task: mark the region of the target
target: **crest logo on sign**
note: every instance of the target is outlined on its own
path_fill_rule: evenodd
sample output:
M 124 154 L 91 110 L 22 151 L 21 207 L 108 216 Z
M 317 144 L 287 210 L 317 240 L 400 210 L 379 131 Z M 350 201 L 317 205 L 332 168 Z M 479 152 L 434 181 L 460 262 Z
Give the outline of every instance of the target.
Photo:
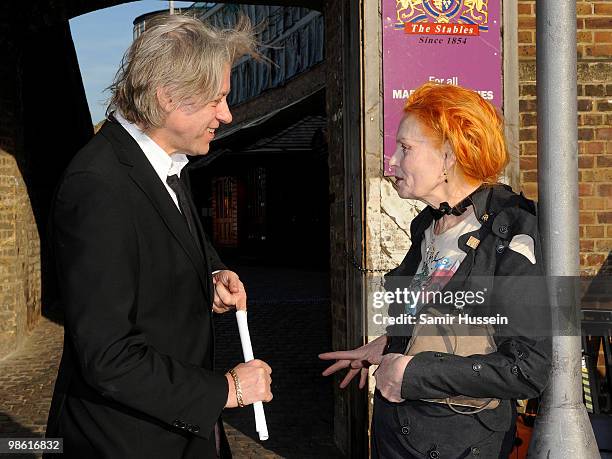
M 397 16 L 397 21 L 395 28 L 409 30 L 405 25 L 418 23 L 425 24 L 464 24 L 473 29 L 477 29 L 478 33 L 488 31 L 488 0 L 396 0 Z

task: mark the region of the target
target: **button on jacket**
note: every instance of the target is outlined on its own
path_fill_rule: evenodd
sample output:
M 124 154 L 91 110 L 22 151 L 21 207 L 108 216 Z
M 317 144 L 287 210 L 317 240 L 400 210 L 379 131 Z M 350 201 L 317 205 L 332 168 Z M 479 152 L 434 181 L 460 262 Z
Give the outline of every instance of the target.
M 403 403 L 390 403 L 377 393 L 375 397 L 373 424 L 373 457 L 430 457 L 433 451 L 443 458 L 474 456 L 487 457 L 506 457 L 512 445 L 516 415 L 515 400 L 538 397 L 546 386 L 549 375 L 551 350 L 549 301 L 545 285 L 537 220 L 533 203 L 504 185 L 483 186 L 472 197 L 476 216 L 482 224 L 482 228 L 459 237 L 459 247 L 468 253 L 444 291 L 454 291 L 486 288 L 488 292 L 486 304 L 492 315 L 497 313 L 509 318 L 509 326 L 494 335 L 497 351 L 490 354 L 464 357 L 436 352 L 423 352 L 414 356 L 406 368 L 402 384 Z M 400 266 L 385 276 L 386 290 L 406 287 L 400 276 L 413 276 L 421 260 L 421 243 L 424 231 L 432 224 L 433 216 L 428 206 L 413 221 L 411 227 L 412 246 Z M 497 408 L 484 410 L 474 415 L 455 414 L 446 405 L 421 401 L 421 399 L 440 399 L 459 394 L 477 398 L 498 398 L 502 400 Z M 389 339 L 386 353 L 404 353 L 410 337 L 410 330 L 398 325 L 387 328 Z M 528 235 L 534 241 L 535 263 L 524 255 L 507 247 L 516 235 Z M 404 313 L 403 305 L 393 304 L 388 313 L 395 316 Z M 477 238 L 480 242 L 475 249 L 466 244 L 470 237 Z M 534 278 L 539 282 L 534 289 Z

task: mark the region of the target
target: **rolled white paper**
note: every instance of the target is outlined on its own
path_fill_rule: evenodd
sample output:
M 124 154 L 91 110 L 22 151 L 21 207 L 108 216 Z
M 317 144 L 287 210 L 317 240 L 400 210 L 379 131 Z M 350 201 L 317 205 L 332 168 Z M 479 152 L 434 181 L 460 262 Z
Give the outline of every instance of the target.
M 236 316 L 245 363 L 254 359 L 247 318 L 247 312 L 243 310 L 236 311 Z M 253 404 L 255 417 L 256 431 L 258 432 L 260 440 L 266 440 L 269 438 L 266 420 L 262 402 L 258 401 Z

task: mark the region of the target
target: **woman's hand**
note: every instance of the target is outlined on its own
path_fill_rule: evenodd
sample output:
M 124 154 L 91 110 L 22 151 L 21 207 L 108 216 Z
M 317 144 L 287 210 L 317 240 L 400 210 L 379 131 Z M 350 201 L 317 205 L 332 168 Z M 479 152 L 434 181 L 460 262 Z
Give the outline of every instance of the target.
M 361 373 L 359 386 L 360 390 L 364 387 L 367 379 L 369 365 L 379 365 L 383 357 L 383 352 L 387 342 L 387 336 L 384 335 L 365 345 L 353 350 L 347 351 L 339 351 L 320 354 L 319 358 L 323 360 L 338 360 L 324 371 L 322 375 L 327 376 L 332 374 L 339 370 L 350 367 L 350 369 L 340 384 L 340 388 L 344 389 L 358 373 Z
M 374 373 L 376 380 L 376 388 L 380 391 L 381 395 L 389 401 L 397 403 L 404 401 L 401 395 L 401 390 L 404 373 L 406 367 L 412 358 L 412 356 L 408 356 L 396 353 L 391 353 L 383 356 L 378 368 Z

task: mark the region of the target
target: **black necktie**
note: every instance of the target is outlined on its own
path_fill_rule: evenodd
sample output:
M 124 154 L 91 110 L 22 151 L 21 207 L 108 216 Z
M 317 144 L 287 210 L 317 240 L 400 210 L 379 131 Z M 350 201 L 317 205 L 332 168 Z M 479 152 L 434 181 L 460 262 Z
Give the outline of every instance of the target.
M 185 219 L 190 232 L 200 252 L 202 252 L 202 249 L 198 233 L 197 225 L 193 211 L 192 211 L 196 206 L 192 206 L 191 199 L 188 194 L 180 179 L 177 175 L 171 175 L 167 177 L 167 183 L 176 194 L 181 212 Z

